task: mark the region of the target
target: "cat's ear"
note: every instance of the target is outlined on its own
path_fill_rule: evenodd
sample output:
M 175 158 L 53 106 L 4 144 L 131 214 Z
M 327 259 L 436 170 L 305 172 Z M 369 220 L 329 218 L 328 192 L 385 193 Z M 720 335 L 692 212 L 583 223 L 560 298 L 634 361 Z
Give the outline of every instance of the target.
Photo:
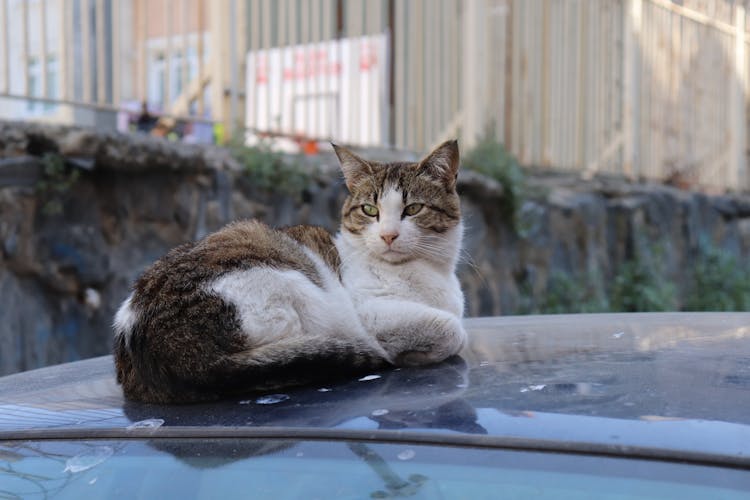
M 331 143 L 338 158 L 345 180 L 348 189 L 352 191 L 353 188 L 362 178 L 370 176 L 374 173 L 372 165 L 344 147 Z
M 449 140 L 440 145 L 423 160 L 419 163 L 419 169 L 426 175 L 443 183 L 449 191 L 455 188 L 459 165 L 459 152 L 457 140 Z

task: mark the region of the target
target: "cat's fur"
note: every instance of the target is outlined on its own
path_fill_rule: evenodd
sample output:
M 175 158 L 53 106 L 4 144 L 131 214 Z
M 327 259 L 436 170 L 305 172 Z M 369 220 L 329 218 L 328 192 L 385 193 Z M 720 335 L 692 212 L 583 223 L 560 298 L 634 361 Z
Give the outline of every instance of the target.
M 323 377 L 389 365 L 418 365 L 435 363 L 459 352 L 467 338 L 461 324 L 463 297 L 455 272 L 462 236 L 459 202 L 455 187 L 459 161 L 457 143 L 449 140 L 420 162 L 380 164 L 363 160 L 344 148 L 334 146 L 350 193 L 343 206 L 341 232 L 334 237 L 320 227 L 300 226 L 276 230 L 256 221 L 235 222 L 197 242 L 177 247 L 151 266 L 136 282 L 132 292 L 114 317 L 116 375 L 128 398 L 148 402 L 187 402 L 214 399 L 228 395 L 314 381 Z M 414 203 L 423 205 L 417 213 L 408 216 L 403 210 Z M 364 204 L 377 207 L 377 215 L 366 214 Z

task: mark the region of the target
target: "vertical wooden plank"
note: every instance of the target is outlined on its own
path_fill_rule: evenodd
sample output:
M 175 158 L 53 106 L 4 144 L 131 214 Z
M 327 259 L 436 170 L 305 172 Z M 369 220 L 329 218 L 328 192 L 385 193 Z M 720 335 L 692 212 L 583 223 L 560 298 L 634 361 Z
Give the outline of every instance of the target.
M 23 95 L 28 97 L 30 93 L 29 88 L 30 75 L 29 71 L 30 67 L 29 62 L 30 55 L 29 42 L 29 21 L 28 2 L 23 0 L 22 5 L 22 40 L 23 40 L 21 61 L 23 69 L 22 73 L 23 77 Z
M 406 45 L 405 41 L 406 35 L 405 22 L 406 18 L 405 14 L 407 7 L 406 2 L 409 0 L 394 0 L 394 28 L 395 34 L 392 40 L 394 63 L 394 115 L 395 138 L 394 143 L 397 148 L 407 148 L 406 133 L 407 128 L 406 119 L 405 79 L 406 51 Z
M 10 52 L 9 48 L 10 44 L 10 33 L 8 18 L 8 0 L 0 0 L 0 26 L 7 27 L 0 36 L 0 41 L 2 44 L 2 52 L 0 52 L 0 61 L 2 61 L 3 75 L 3 91 L 9 94 L 11 93 L 10 82 Z
M 261 33 L 262 21 L 260 11 L 260 4 L 262 0 L 251 0 L 251 27 L 250 31 L 251 37 L 251 50 L 256 51 L 261 48 Z M 294 14 L 290 12 L 289 20 L 292 24 Z
M 438 32 L 436 49 L 437 53 L 437 60 L 436 62 L 438 74 L 436 78 L 436 83 L 437 103 L 438 108 L 437 119 L 439 124 L 438 133 L 447 133 L 451 135 L 451 139 L 456 136 L 453 130 L 447 131 L 447 126 L 453 122 L 453 117 L 449 112 L 448 108 L 447 89 L 447 82 L 449 77 L 448 54 L 448 47 L 450 42 L 448 38 L 450 18 L 448 11 L 449 7 L 449 3 L 445 0 L 441 0 L 439 4 L 439 27 L 434 31 Z
M 83 101 L 86 103 L 92 103 L 92 78 L 91 47 L 91 35 L 90 0 L 81 0 L 81 22 L 82 44 L 82 68 L 83 90 Z
M 211 0 L 206 2 L 210 8 L 209 15 L 210 56 L 209 60 L 211 65 L 209 70 L 211 77 L 211 116 L 212 120 L 221 124 L 226 132 L 232 127 L 229 122 L 228 105 L 224 90 L 228 84 L 229 74 L 228 62 L 229 58 L 228 35 L 228 0 Z
M 549 140 L 551 122 L 549 114 L 550 108 L 550 86 L 551 82 L 550 73 L 550 12 L 548 8 L 543 8 L 541 14 L 541 43 L 540 47 L 541 67 L 541 94 L 539 98 L 541 108 L 540 127 L 540 161 L 542 165 L 547 165 L 551 164 Z
M 309 135 L 313 121 L 312 118 L 310 96 L 311 89 L 310 88 L 311 80 L 307 75 L 307 70 L 304 70 L 305 75 L 302 80 L 302 92 L 305 96 L 305 100 L 301 102 L 302 119 L 303 123 L 299 126 L 304 135 Z M 300 30 L 301 44 L 305 45 L 309 44 L 311 40 L 310 19 L 310 0 L 302 2 L 300 8 L 300 19 L 301 23 Z M 303 65 L 308 65 L 312 63 L 309 51 L 304 50 L 300 52 L 305 55 L 301 61 Z
M 69 61 L 71 52 L 69 50 L 70 39 L 69 37 L 72 32 L 70 21 L 70 16 L 68 10 L 67 0 L 58 0 L 58 11 L 59 15 L 58 19 L 59 23 L 58 28 L 60 34 L 59 45 L 59 59 L 60 77 L 61 99 L 66 100 L 71 99 L 72 93 L 72 85 L 68 79 L 71 75 Z
M 191 84 L 189 73 L 189 56 L 188 56 L 190 44 L 189 39 L 190 27 L 189 29 L 188 4 L 188 0 L 180 0 L 180 14 L 181 49 L 182 52 L 181 67 L 180 75 L 182 82 L 182 93 L 188 98 Z M 189 115 L 191 112 L 190 99 L 186 99 L 185 113 Z
M 120 27 L 121 19 L 121 5 L 120 0 L 111 0 L 111 8 L 112 46 L 111 60 L 112 74 L 112 104 L 119 109 L 121 98 L 121 84 L 120 80 L 121 76 L 120 71 L 122 58 L 121 49 L 121 31 Z
M 480 24 L 482 11 L 479 0 L 469 0 L 463 4 L 464 12 L 463 41 L 464 45 L 462 53 L 463 63 L 462 73 L 467 76 L 463 81 L 463 108 L 464 118 L 462 140 L 466 149 L 473 147 L 480 137 L 483 118 L 481 85 L 479 76 L 482 74 L 481 47 L 479 47 L 481 32 Z
M 138 47 L 139 54 L 138 61 L 138 78 L 139 100 L 143 103 L 147 103 L 148 99 L 148 54 L 147 50 L 148 26 L 148 17 L 146 11 L 146 0 L 140 0 L 138 3 L 137 31 Z
M 550 6 L 548 12 L 544 14 L 543 28 L 546 33 L 542 56 L 547 67 L 547 82 L 543 82 L 542 106 L 545 111 L 546 117 L 544 121 L 542 133 L 545 146 L 545 152 L 543 156 L 543 162 L 548 165 L 559 161 L 559 150 L 558 146 L 559 128 L 557 120 L 559 115 L 555 89 L 557 88 L 561 78 L 559 72 L 559 58 L 557 52 L 559 48 L 559 33 L 560 27 L 557 21 L 560 17 L 560 4 L 556 2 Z
M 513 37 L 515 30 L 513 27 L 513 22 L 514 0 L 505 0 L 505 5 L 507 10 L 505 16 L 505 46 L 501 49 L 503 52 L 503 66 L 497 69 L 503 73 L 504 86 L 500 91 L 502 94 L 503 106 L 502 115 L 499 119 L 503 125 L 502 135 L 500 139 L 507 149 L 511 147 L 511 132 L 513 129 L 513 110 L 514 106 L 513 97 L 513 88 L 515 85 L 515 81 L 513 73 L 513 47 L 515 44 Z
M 418 98 L 418 91 L 416 86 L 417 60 L 415 55 L 416 49 L 415 30 L 411 29 L 407 29 L 408 35 L 406 38 L 406 50 L 408 51 L 406 71 L 406 84 L 408 89 L 406 98 L 407 116 L 406 132 L 407 136 L 406 147 L 413 150 L 417 150 L 416 131 L 417 124 L 416 119 L 416 102 Z M 417 18 L 416 2 L 413 0 L 407 0 L 408 9 L 407 26 L 411 27 Z
M 531 164 L 535 160 L 534 155 L 537 139 L 535 132 L 540 117 L 538 105 L 534 98 L 537 91 L 538 81 L 537 73 L 538 63 L 536 45 L 538 38 L 536 33 L 529 26 L 535 21 L 540 10 L 540 0 L 530 0 L 528 4 L 523 25 L 525 56 L 526 54 L 526 86 L 523 98 L 527 113 L 523 131 L 522 155 L 524 163 Z
M 301 30 L 301 43 L 306 44 L 310 42 L 310 0 L 302 1 L 300 10 Z
M 97 90 L 97 97 L 96 101 L 100 104 L 104 103 L 106 99 L 106 73 L 105 50 L 104 27 L 104 0 L 96 0 L 95 7 L 95 21 L 96 25 L 95 36 L 96 72 Z
M 613 134 L 624 139 L 624 94 L 625 90 L 622 84 L 615 88 L 615 82 L 624 82 L 624 45 L 625 41 L 624 30 L 625 24 L 624 20 L 625 8 L 623 4 L 618 2 L 614 10 L 612 21 L 613 28 L 617 30 L 617 37 L 610 53 L 611 57 L 615 62 L 611 66 L 612 92 L 609 96 L 616 108 L 611 117 L 610 126 Z M 610 169 L 611 173 L 623 173 L 624 151 L 624 140 L 621 140 L 622 145 L 620 146 L 617 157 L 612 163 Z
M 417 20 L 417 25 L 414 30 L 415 63 L 413 66 L 415 70 L 414 80 L 415 86 L 415 107 L 414 111 L 415 119 L 415 146 L 417 151 L 423 151 L 427 148 L 425 137 L 424 109 L 425 103 L 425 72 L 426 66 L 425 61 L 423 29 L 424 31 L 425 0 L 414 0 L 415 4 L 415 17 Z
M 572 106 L 571 94 L 573 77 L 573 62 L 572 51 L 569 49 L 573 42 L 576 30 L 571 21 L 570 4 L 570 0 L 565 0 L 563 7 L 562 24 L 563 28 L 563 38 L 560 48 L 562 53 L 560 59 L 562 62 L 562 69 L 563 75 L 560 86 L 561 92 L 559 96 L 561 103 L 560 127 L 561 133 L 561 152 L 560 167 L 567 169 L 570 163 L 570 147 L 572 143 L 571 132 L 572 127 L 570 122 Z
M 263 30 L 261 43 L 263 50 L 268 51 L 272 45 L 272 36 L 271 29 L 272 25 L 271 6 L 271 0 L 263 0 L 257 26 L 260 26 L 262 21 Z M 270 85 L 269 88 L 269 97 L 264 104 L 266 107 L 266 115 L 270 121 L 266 124 L 270 129 L 272 126 L 270 120 L 272 116 L 272 99 L 270 99 Z M 267 61 L 267 70 L 270 78 L 272 67 L 270 63 L 270 58 Z M 274 80 L 270 79 L 269 82 Z
M 673 14 L 669 17 L 671 26 L 669 45 L 669 77 L 668 88 L 669 95 L 673 96 L 672 107 L 669 112 L 673 119 L 676 118 L 679 124 L 679 116 L 681 112 L 681 107 L 677 97 L 679 94 L 679 55 L 678 51 L 681 26 L 681 16 Z M 684 124 L 680 124 L 670 141 L 668 155 L 675 157 L 677 156 L 686 157 L 685 151 L 680 148 L 681 137 L 684 129 Z
M 311 34 L 311 41 L 316 43 L 321 41 L 321 24 L 322 4 L 322 0 L 310 0 L 311 4 L 311 8 L 310 19 L 311 26 L 310 30 Z
M 282 0 L 277 2 L 278 8 L 277 15 L 275 21 L 279 42 L 277 46 L 281 47 L 281 71 L 283 72 L 286 65 L 286 56 L 290 53 L 289 42 L 289 32 L 292 26 L 287 22 L 288 16 L 289 0 Z M 279 89 L 276 105 L 280 118 L 273 128 L 280 133 L 289 133 L 287 125 L 289 112 L 285 109 L 285 105 L 287 98 L 282 74 L 282 83 Z
M 323 0 L 323 4 L 322 9 L 323 13 L 322 18 L 322 40 L 330 40 L 335 38 L 333 23 L 335 17 L 334 6 L 334 0 Z
M 642 53 L 651 54 L 650 58 L 654 61 L 654 65 L 645 63 L 643 57 L 640 58 L 641 66 L 640 92 L 643 99 L 639 108 L 641 112 L 639 142 L 642 152 L 639 156 L 639 162 L 634 167 L 634 178 L 640 178 L 647 174 L 656 161 L 654 144 L 658 133 L 658 125 L 653 121 L 657 112 L 658 101 L 654 98 L 658 97 L 652 90 L 660 69 L 656 67 L 659 54 L 658 50 L 657 31 L 659 27 L 656 18 L 656 10 L 648 1 L 642 12 L 642 22 L 641 27 L 642 39 L 646 41 L 645 49 Z
M 298 8 L 297 0 L 290 0 L 288 6 L 287 20 L 288 20 L 287 30 L 288 42 L 291 47 L 291 69 L 296 72 L 296 55 L 294 46 L 298 44 L 300 40 L 300 33 L 297 26 Z M 296 95 L 297 83 L 297 79 L 292 77 L 291 90 L 291 98 L 287 99 L 288 105 L 288 112 L 289 118 L 287 132 L 293 134 L 297 131 L 296 113 L 294 107 L 294 96 Z
M 653 164 L 652 135 L 652 123 L 650 119 L 652 115 L 651 85 L 653 73 L 650 65 L 641 63 L 641 59 L 639 56 L 635 65 L 635 69 L 638 73 L 638 82 L 633 86 L 638 92 L 638 97 L 634 101 L 639 112 L 638 117 L 633 122 L 637 128 L 633 133 L 637 145 L 634 149 L 638 161 L 633 163 L 631 170 L 624 173 L 634 179 L 639 176 L 645 165 Z M 653 54 L 653 18 L 651 14 L 650 4 L 647 5 L 646 13 L 642 12 L 639 29 L 641 34 L 640 40 L 643 45 L 642 52 Z M 627 151 L 627 139 L 623 149 Z M 626 15 L 633 17 L 631 13 L 626 12 Z M 624 84 L 627 88 L 627 79 Z
M 624 64 L 623 68 L 624 82 L 623 108 L 624 112 L 623 121 L 624 154 L 623 165 L 623 173 L 630 178 L 636 178 L 639 174 L 639 154 L 640 146 L 639 141 L 640 109 L 639 105 L 640 99 L 640 76 L 639 39 L 641 35 L 642 19 L 642 0 L 627 0 L 624 16 Z
M 237 115 L 234 126 L 238 126 L 245 127 L 247 122 L 246 116 L 247 82 L 247 65 L 248 37 L 247 14 L 248 0 L 238 0 L 236 11 L 232 12 L 236 26 L 237 38 L 232 42 L 235 44 L 237 56 L 235 62 L 237 65 L 237 80 L 238 104 L 236 110 Z
M 204 2 L 207 0 L 196 0 L 197 14 L 197 74 L 201 84 L 198 99 L 198 115 L 203 118 L 205 114 L 205 96 L 203 84 L 204 78 L 205 44 L 204 43 L 205 19 L 207 12 Z
M 600 88 L 599 103 L 604 112 L 600 117 L 599 126 L 595 130 L 601 130 L 601 145 L 598 151 L 602 152 L 617 140 L 618 132 L 614 128 L 616 121 L 616 113 L 617 103 L 622 101 L 616 87 L 617 77 L 614 63 L 619 59 L 616 52 L 618 44 L 617 34 L 616 9 L 612 0 L 607 0 L 604 12 L 605 22 L 601 30 L 601 49 L 600 54 L 602 65 L 603 80 Z M 616 148 L 604 162 L 603 169 L 608 172 L 612 172 L 612 166 L 616 157 L 617 150 Z
M 513 64 L 512 72 L 514 80 L 513 91 L 513 116 L 511 130 L 511 140 L 510 147 L 513 153 L 522 161 L 523 138 L 525 134 L 526 121 L 521 118 L 529 113 L 524 97 L 526 93 L 527 75 L 528 67 L 526 57 L 526 28 L 525 24 L 526 12 L 529 7 L 527 2 L 514 2 L 513 15 L 514 36 L 512 44 L 513 52 L 512 58 Z
M 228 11 L 223 13 L 227 18 L 229 40 L 227 44 L 228 49 L 229 79 L 229 98 L 228 121 L 227 131 L 231 138 L 236 132 L 237 127 L 239 102 L 238 95 L 239 77 L 238 54 L 236 41 L 238 37 L 237 28 L 237 0 L 229 0 Z M 271 27 L 267 24 L 268 32 Z
M 48 97 L 48 84 L 47 79 L 48 65 L 47 28 L 46 24 L 47 18 L 47 0 L 41 0 L 39 5 L 40 9 L 39 23 L 40 33 L 39 31 L 40 41 L 41 85 L 41 96 Z
M 424 11 L 419 27 L 421 44 L 423 48 L 422 56 L 428 64 L 423 65 L 424 71 L 424 85 L 422 91 L 422 103 L 420 113 L 423 121 L 424 127 L 423 149 L 426 151 L 432 144 L 434 140 L 432 126 L 434 122 L 433 117 L 433 92 L 432 83 L 434 79 L 433 71 L 436 65 L 433 52 L 432 35 L 435 31 L 432 27 L 434 20 L 434 13 L 435 9 L 431 8 Z
M 603 150 L 600 140 L 602 133 L 602 127 L 599 119 L 606 110 L 600 99 L 600 90 L 605 77 L 601 71 L 602 63 L 601 52 L 604 42 L 602 38 L 602 28 L 605 24 L 606 20 L 603 14 L 606 7 L 606 0 L 602 2 L 595 2 L 591 7 L 588 22 L 592 28 L 589 33 L 588 45 L 590 62 L 588 75 L 586 79 L 591 88 L 590 94 L 586 100 L 586 113 L 585 117 L 587 134 L 585 142 L 586 147 L 584 161 L 580 168 L 584 169 L 595 160 L 600 166 L 599 156 Z
M 173 33 L 172 6 L 173 0 L 162 0 L 164 21 L 165 38 L 166 42 L 164 66 L 165 64 L 162 110 L 163 113 L 170 113 L 172 105 L 171 84 L 171 73 L 173 62 Z
M 462 19 L 458 15 L 458 10 L 463 6 L 456 0 L 449 0 L 449 4 L 450 12 L 449 16 L 451 20 L 449 24 L 449 53 L 450 75 L 448 80 L 449 86 L 449 93 L 450 113 L 452 120 L 459 116 L 461 120 L 457 127 L 462 130 L 465 119 L 461 105 L 461 93 L 460 89 L 461 73 L 461 53 L 463 40 L 460 33 Z
M 345 25 L 347 31 L 346 38 L 354 38 L 362 36 L 363 32 L 364 6 L 364 0 L 347 0 L 345 15 L 346 21 Z M 353 77 L 347 80 L 347 87 L 346 91 L 350 97 L 351 102 L 359 102 L 361 98 L 361 73 L 358 68 L 357 63 L 358 52 L 360 45 L 355 43 L 354 49 L 349 52 L 349 62 L 355 70 Z M 361 137 L 361 121 L 362 117 L 360 113 L 349 110 L 345 117 L 345 128 L 349 142 L 359 143 Z
M 260 36 L 258 40 L 260 49 L 269 50 L 272 46 L 272 28 L 271 24 L 272 20 L 271 6 L 272 0 L 260 0 L 259 10 L 256 10 L 257 18 L 257 22 L 256 27 Z
M 358 29 L 359 25 L 359 21 L 362 17 L 359 8 L 361 5 L 361 0 L 346 0 L 345 21 L 346 37 L 353 37 L 359 35 Z
M 730 150 L 729 155 L 729 173 L 731 180 L 731 187 L 736 190 L 750 187 L 747 176 L 745 151 L 747 147 L 746 116 L 747 103 L 744 91 L 747 84 L 747 76 L 745 63 L 746 53 L 746 20 L 744 6 L 736 3 L 734 13 L 734 21 L 735 31 L 734 35 L 733 74 L 730 80 L 731 89 L 729 94 L 731 101 L 729 117 Z
M 311 12 L 310 17 L 310 38 L 316 45 L 315 53 L 319 52 L 320 46 L 322 38 L 323 24 L 320 19 L 323 14 L 323 0 L 312 0 L 310 8 Z M 325 106 L 326 98 L 322 97 L 318 97 L 315 106 L 315 110 L 313 114 L 313 126 L 315 133 L 315 137 L 321 139 L 330 139 L 324 128 L 325 120 L 324 114 L 328 113 L 328 109 Z M 315 78 L 312 90 L 316 95 L 323 96 L 326 92 L 325 84 L 320 76 Z M 316 58 L 316 65 L 318 63 Z

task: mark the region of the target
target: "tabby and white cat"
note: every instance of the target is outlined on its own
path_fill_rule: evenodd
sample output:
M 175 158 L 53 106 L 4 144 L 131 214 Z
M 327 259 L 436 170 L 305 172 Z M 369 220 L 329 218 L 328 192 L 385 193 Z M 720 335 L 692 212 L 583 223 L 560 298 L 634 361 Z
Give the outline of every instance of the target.
M 297 226 L 276 230 L 256 221 L 235 222 L 197 242 L 175 248 L 144 272 L 114 318 L 116 376 L 127 398 L 148 402 L 188 402 L 215 399 L 238 393 L 311 382 L 339 374 L 390 365 L 413 366 L 439 362 L 459 352 L 467 338 L 461 324 L 463 297 L 455 272 L 462 236 L 459 199 L 455 189 L 459 160 L 457 141 L 448 141 L 419 163 L 375 163 L 360 158 L 345 148 L 334 146 L 350 193 L 343 206 L 341 232 L 334 237 L 320 227 Z

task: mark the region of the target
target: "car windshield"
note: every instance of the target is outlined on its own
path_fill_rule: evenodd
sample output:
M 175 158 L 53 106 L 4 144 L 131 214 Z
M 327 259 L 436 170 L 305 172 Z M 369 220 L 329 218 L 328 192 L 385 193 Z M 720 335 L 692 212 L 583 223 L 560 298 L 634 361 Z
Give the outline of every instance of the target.
M 223 498 L 327 499 L 332 498 L 514 498 L 714 498 L 733 499 L 747 498 L 750 476 L 739 470 L 662 462 L 589 456 L 460 447 L 446 447 L 349 441 L 309 441 L 246 439 L 160 439 L 147 440 L 105 441 L 25 441 L 0 443 L 0 498 Z

